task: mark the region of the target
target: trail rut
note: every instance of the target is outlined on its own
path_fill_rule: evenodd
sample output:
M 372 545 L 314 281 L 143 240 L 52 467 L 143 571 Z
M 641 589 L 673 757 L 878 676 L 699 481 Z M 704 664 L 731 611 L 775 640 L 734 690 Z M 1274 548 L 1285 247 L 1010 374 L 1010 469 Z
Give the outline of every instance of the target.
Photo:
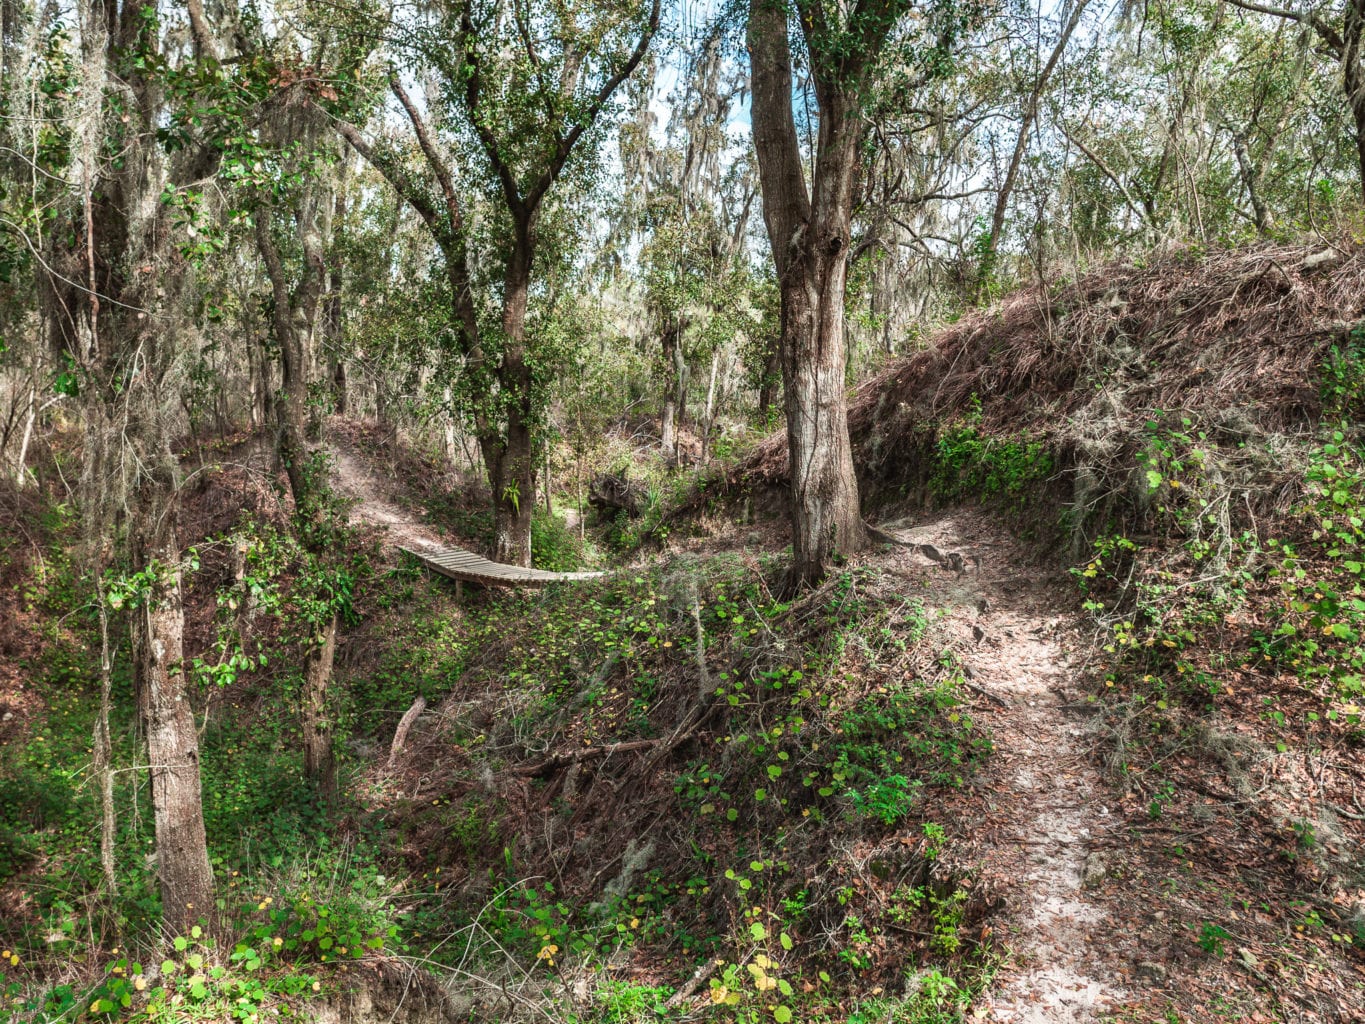
M 385 532 L 384 547 L 391 550 L 401 546 L 416 550 L 435 550 L 446 546 L 434 530 L 414 522 L 411 515 L 402 510 L 384 496 L 377 474 L 348 448 L 337 445 L 332 447 L 334 458 L 332 470 L 334 486 L 342 495 L 354 502 L 350 515 L 352 520 L 383 528 Z
M 1108 914 L 1086 887 L 1087 876 L 1102 876 L 1102 856 L 1095 841 L 1119 825 L 1104 804 L 1105 786 L 1083 751 L 1083 727 L 1070 715 L 1073 641 L 1071 619 L 1054 611 L 1063 605 L 1058 581 L 1024 566 L 1023 555 L 1011 542 L 994 538 L 989 522 L 961 512 L 928 522 L 882 524 L 882 528 L 902 541 L 980 556 L 981 570 L 957 574 L 930 567 L 934 595 L 949 612 L 948 627 L 965 634 L 960 644 L 972 683 L 1006 705 L 993 704 L 988 721 L 997 749 L 994 759 L 995 798 L 979 829 L 981 847 L 988 852 L 983 870 L 1010 893 L 1003 927 L 1012 955 L 978 1010 L 978 1019 L 1005 1024 L 1083 1024 L 1100 1019 L 1127 994 L 1115 984 L 1114 944 L 1104 936 Z M 905 552 L 904 570 L 922 575 L 927 558 Z

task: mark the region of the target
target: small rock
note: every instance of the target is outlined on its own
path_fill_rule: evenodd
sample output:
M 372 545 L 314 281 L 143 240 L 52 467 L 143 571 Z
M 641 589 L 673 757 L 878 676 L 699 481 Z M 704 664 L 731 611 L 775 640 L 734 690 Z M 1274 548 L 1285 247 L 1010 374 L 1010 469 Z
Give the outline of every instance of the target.
M 0 722 L 6 722 L 10 721 L 13 717 L 13 713 L 8 711 L 4 713 L 3 717 L 0 717 Z
M 1326 249 L 1310 255 L 1304 258 L 1302 264 L 1303 269 L 1311 270 L 1336 261 L 1341 256 L 1336 250 L 1330 249 Z
M 1153 961 L 1145 961 L 1138 963 L 1136 973 L 1138 978 L 1157 984 L 1163 984 L 1167 976 L 1167 971 L 1164 965 Z
M 1085 888 L 1094 888 L 1101 884 L 1107 876 L 1108 872 L 1107 864 L 1103 855 L 1098 852 L 1092 852 L 1086 857 L 1082 874 L 1082 881 Z

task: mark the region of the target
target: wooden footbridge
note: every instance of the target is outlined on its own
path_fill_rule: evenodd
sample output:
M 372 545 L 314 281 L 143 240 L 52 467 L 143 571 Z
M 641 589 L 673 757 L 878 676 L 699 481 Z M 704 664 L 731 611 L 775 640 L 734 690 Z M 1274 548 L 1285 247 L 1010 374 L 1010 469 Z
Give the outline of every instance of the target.
M 461 583 L 468 582 L 489 586 L 543 586 L 553 582 L 586 580 L 604 576 L 603 572 L 555 572 L 498 563 L 459 548 L 437 548 L 421 551 L 399 546 L 400 550 L 412 556 L 429 569 Z

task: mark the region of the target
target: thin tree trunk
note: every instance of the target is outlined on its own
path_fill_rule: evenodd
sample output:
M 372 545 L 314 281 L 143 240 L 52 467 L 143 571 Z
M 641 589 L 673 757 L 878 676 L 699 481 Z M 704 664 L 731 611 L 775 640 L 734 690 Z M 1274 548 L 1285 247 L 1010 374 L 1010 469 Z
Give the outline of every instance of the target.
M 767 424 L 777 388 L 781 381 L 781 361 L 780 334 L 771 340 L 764 357 L 763 374 L 760 385 L 758 399 L 758 410 L 760 422 Z
M 214 879 L 208 858 L 202 808 L 198 741 L 186 685 L 183 644 L 184 621 L 178 545 L 175 540 L 175 495 L 162 470 L 145 486 L 133 564 L 154 570 L 157 578 L 143 604 L 133 612 L 133 644 L 138 670 L 138 699 L 147 744 L 164 926 L 174 935 L 183 934 L 203 918 L 212 921 L 214 909 Z
M 112 665 L 110 645 L 107 596 L 103 584 L 103 558 L 96 560 L 95 575 L 101 648 L 100 669 L 100 700 L 92 744 L 92 769 L 99 781 L 101 800 L 101 827 L 100 854 L 101 864 L 110 895 L 116 896 L 118 892 L 116 872 L 116 809 L 114 801 L 114 780 L 109 722 L 111 706 L 111 689 Z
M 661 430 L 661 448 L 666 457 L 676 462 L 677 430 L 676 368 L 675 355 L 679 340 L 675 325 L 671 324 L 664 329 L 662 343 L 666 378 L 664 386 L 664 395 Z
M 337 626 L 335 613 L 322 629 L 321 635 L 314 637 L 308 651 L 305 667 L 302 725 L 305 775 L 313 783 L 322 801 L 330 803 L 335 797 L 337 789 L 332 729 L 328 707 L 328 693 L 333 672 Z
M 1040 72 L 1028 97 L 1007 172 L 998 192 L 992 218 L 988 246 L 989 255 L 993 258 L 1004 227 L 1009 198 L 1015 185 L 1038 109 L 1039 101 L 1087 5 L 1090 0 L 1074 0 L 1072 11 L 1048 60 Z
M 710 452 L 710 444 L 715 414 L 716 387 L 720 356 L 720 352 L 718 348 L 713 353 L 710 370 L 703 425 L 701 463 L 704 467 L 709 464 Z
M 17 488 L 22 489 L 26 486 L 26 461 L 28 448 L 37 416 L 36 387 L 31 384 L 27 415 L 17 458 L 15 474 L 15 483 Z
M 1252 159 L 1245 135 L 1240 132 L 1233 132 L 1233 146 L 1240 173 L 1252 207 L 1254 224 L 1261 235 L 1269 234 L 1272 224 L 1272 215 L 1264 200 L 1261 190 L 1261 172 Z
M 291 295 L 282 261 L 272 239 L 269 210 L 257 214 L 257 242 L 272 285 L 274 301 L 273 331 L 279 352 L 284 386 L 279 412 L 277 451 L 285 468 L 294 502 L 294 525 L 302 544 L 316 558 L 326 553 L 319 535 L 322 513 L 318 498 L 327 485 L 312 478 L 313 471 L 305 433 L 307 421 L 307 356 L 304 339 L 312 335 L 325 274 L 320 241 L 311 223 L 299 225 L 304 254 L 302 280 Z M 305 773 L 323 802 L 331 802 L 337 790 L 331 726 L 327 718 L 328 692 L 333 671 L 336 619 L 334 612 L 310 648 L 305 667 L 304 693 L 301 704 Z
M 349 409 L 347 386 L 346 363 L 342 350 L 342 293 L 344 269 L 340 255 L 334 251 L 330 260 L 327 301 L 324 322 L 326 352 L 330 364 L 329 381 L 332 393 L 334 410 L 338 416 L 347 416 Z M 343 168 L 334 203 L 333 224 L 340 224 L 345 218 L 347 206 L 346 195 L 344 191 L 345 169 L 350 166 L 348 159 L 341 164 Z
M 686 328 L 686 323 L 679 323 L 677 330 L 677 343 L 673 349 L 674 381 L 674 402 L 677 426 L 681 428 L 687 421 L 687 393 L 690 380 L 690 371 L 682 343 L 682 335 Z

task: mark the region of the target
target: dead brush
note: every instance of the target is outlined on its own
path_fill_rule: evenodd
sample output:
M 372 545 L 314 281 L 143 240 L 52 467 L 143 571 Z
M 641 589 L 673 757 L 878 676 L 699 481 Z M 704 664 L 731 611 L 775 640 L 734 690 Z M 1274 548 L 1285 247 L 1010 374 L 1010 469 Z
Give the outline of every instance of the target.
M 1042 441 L 1059 467 L 1049 486 L 1054 505 L 1066 507 L 1072 557 L 1079 557 L 1094 532 L 1113 520 L 1140 531 L 1163 496 L 1144 486 L 1137 460 L 1154 416 L 1185 418 L 1203 432 L 1209 459 L 1201 516 L 1215 515 L 1216 546 L 1239 524 L 1280 511 L 1297 495 L 1290 467 L 1296 454 L 1314 441 L 1322 411 L 1323 364 L 1365 315 L 1365 247 L 1344 238 L 1325 247 L 1278 244 L 1214 251 L 1176 249 L 1145 265 L 1109 264 L 1061 287 L 1028 288 L 937 333 L 924 348 L 860 385 L 850 404 L 849 423 L 865 502 L 896 493 L 923 493 L 935 465 L 937 441 L 944 427 L 977 415 L 982 434 Z M 787 474 L 786 436 L 780 431 L 758 446 L 729 482 L 752 490 L 782 484 Z

